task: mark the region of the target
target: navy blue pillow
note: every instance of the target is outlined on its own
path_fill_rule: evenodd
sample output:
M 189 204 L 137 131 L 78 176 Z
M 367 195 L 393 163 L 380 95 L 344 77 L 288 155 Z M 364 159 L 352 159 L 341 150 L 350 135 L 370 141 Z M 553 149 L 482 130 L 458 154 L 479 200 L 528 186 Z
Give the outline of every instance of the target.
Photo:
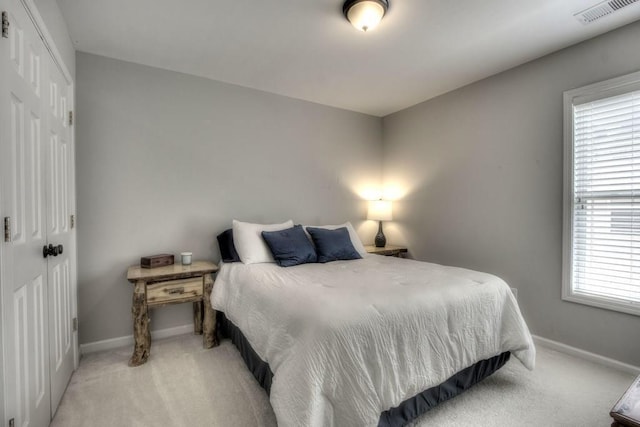
M 270 249 L 277 263 L 282 267 L 287 267 L 307 263 L 314 263 L 317 259 L 315 249 L 307 237 L 301 225 L 297 225 L 288 229 L 277 231 L 263 231 L 262 236 Z
M 241 261 L 236 251 L 233 238 L 233 234 L 232 229 L 228 229 L 218 235 L 217 238 L 218 243 L 222 260 L 225 262 L 239 262 Z
M 307 227 L 306 230 L 310 234 L 315 245 L 318 258 L 318 262 L 323 263 L 339 260 L 344 260 L 361 259 L 360 255 L 355 249 L 351 241 L 349 233 L 346 227 L 342 227 L 334 230 L 319 228 Z

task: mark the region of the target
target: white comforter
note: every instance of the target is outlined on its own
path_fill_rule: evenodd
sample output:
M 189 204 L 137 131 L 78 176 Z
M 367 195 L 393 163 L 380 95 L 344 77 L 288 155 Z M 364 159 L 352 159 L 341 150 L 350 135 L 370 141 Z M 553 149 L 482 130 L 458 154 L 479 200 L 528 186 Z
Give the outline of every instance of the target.
M 259 356 L 268 363 L 274 374 L 270 398 L 279 426 L 376 426 L 381 413 L 424 390 L 441 383 L 457 372 L 481 360 L 510 350 L 528 369 L 534 369 L 535 351 L 530 334 L 511 291 L 504 281 L 492 275 L 469 270 L 370 254 L 361 260 L 346 261 L 281 268 L 274 264 L 223 264 L 217 276 L 212 295 L 212 307 L 223 312 L 243 333 Z

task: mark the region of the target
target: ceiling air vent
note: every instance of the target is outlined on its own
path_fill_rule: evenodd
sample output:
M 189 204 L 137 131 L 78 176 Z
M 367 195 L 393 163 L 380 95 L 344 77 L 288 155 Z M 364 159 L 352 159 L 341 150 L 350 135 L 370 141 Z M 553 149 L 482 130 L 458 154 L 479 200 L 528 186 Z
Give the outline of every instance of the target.
M 584 24 L 588 24 L 630 5 L 639 1 L 639 0 L 608 0 L 599 3 L 592 7 L 574 15 L 578 20 Z

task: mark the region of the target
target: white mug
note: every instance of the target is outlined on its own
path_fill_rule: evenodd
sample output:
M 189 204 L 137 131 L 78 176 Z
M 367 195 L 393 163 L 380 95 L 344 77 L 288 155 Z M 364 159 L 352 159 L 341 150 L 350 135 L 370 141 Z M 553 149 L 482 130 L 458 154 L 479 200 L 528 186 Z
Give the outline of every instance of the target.
M 192 263 L 192 252 L 182 252 L 181 255 L 181 259 L 182 265 L 191 265 Z

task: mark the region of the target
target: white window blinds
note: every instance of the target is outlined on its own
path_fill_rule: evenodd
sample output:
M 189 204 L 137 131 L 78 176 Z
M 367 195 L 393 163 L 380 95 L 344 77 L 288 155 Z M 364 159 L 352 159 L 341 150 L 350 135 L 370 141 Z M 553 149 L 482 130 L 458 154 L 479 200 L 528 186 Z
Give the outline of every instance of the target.
M 573 209 L 571 282 L 573 293 L 632 304 L 640 303 L 640 89 L 581 103 L 577 98 L 573 106 Z

